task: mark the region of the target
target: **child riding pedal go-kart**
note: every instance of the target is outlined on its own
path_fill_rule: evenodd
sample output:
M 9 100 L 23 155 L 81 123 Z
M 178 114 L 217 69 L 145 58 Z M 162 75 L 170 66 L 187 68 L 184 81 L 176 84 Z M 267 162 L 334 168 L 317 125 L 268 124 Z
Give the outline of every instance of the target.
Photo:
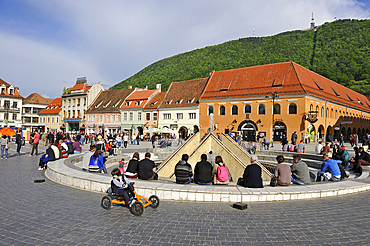
M 118 204 L 130 206 L 130 210 L 134 215 L 139 216 L 144 212 L 144 208 L 150 206 L 153 208 L 157 208 L 159 205 L 159 198 L 154 195 L 150 196 L 149 199 L 145 198 L 144 196 L 138 195 L 134 189 L 134 183 L 128 180 L 125 176 L 121 176 L 120 170 L 118 168 L 114 168 L 111 173 L 114 179 L 111 182 L 111 187 L 108 191 L 108 195 L 103 197 L 101 203 L 102 207 L 107 210 L 111 208 L 113 204 Z

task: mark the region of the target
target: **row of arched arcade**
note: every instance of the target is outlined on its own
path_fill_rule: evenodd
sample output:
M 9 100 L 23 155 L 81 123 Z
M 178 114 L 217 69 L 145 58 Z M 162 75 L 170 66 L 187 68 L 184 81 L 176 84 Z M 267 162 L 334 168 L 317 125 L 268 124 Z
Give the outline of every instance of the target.
M 305 133 L 300 136 L 299 135 L 299 139 L 303 138 L 307 138 L 311 141 L 318 141 L 319 138 L 325 141 L 333 141 L 336 139 L 339 141 L 341 134 L 344 136 L 344 140 L 348 141 L 353 134 L 357 134 L 360 140 L 364 137 L 369 133 L 368 129 L 363 128 L 359 128 L 347 126 L 338 127 L 329 125 L 326 129 L 322 124 L 316 129 L 314 125 L 310 124 L 307 128 Z M 265 135 L 267 134 L 264 132 L 260 132 L 256 123 L 251 120 L 244 120 L 239 124 L 238 128 L 238 132 L 241 134 L 243 141 L 257 141 L 257 135 L 261 133 Z M 289 140 L 291 138 L 287 134 L 287 126 L 282 122 L 276 122 L 273 127 L 273 141 L 281 141 L 283 134 L 286 134 Z M 290 134 L 294 131 L 292 130 Z

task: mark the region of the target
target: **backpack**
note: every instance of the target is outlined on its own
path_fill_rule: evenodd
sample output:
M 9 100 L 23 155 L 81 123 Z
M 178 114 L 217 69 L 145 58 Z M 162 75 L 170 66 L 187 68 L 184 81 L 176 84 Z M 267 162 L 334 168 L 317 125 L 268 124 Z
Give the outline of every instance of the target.
M 229 174 L 228 170 L 225 166 L 225 165 L 222 166 L 218 164 L 219 166 L 217 170 L 217 180 L 221 182 L 226 182 L 229 178 Z

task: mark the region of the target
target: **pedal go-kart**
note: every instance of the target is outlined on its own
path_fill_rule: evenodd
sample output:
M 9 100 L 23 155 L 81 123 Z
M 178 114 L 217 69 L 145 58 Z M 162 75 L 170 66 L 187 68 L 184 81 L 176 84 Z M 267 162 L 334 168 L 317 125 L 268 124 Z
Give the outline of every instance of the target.
M 137 194 L 135 190 L 133 190 L 134 193 L 137 199 L 137 200 L 132 202 L 130 209 L 131 213 L 132 213 L 136 216 L 141 216 L 143 213 L 145 208 L 149 206 L 155 209 L 159 206 L 159 198 L 155 195 L 150 196 L 149 199 L 141 195 Z M 124 199 L 124 197 L 120 196 L 118 196 L 112 192 L 111 186 L 108 190 L 108 195 L 103 197 L 101 201 L 101 205 L 104 209 L 108 210 L 112 207 L 112 203 L 113 204 L 127 205 Z

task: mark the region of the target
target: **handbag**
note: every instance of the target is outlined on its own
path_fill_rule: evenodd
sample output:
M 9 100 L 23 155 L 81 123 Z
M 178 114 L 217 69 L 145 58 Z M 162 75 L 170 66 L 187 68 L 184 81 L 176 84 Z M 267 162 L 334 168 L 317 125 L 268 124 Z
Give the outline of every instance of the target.
M 272 175 L 270 183 L 270 186 L 275 187 L 278 185 L 278 178 L 274 175 Z
M 31 138 L 30 137 L 29 144 L 33 144 L 33 139 Z
M 6 143 L 5 148 L 5 149 L 9 149 L 9 143 Z

